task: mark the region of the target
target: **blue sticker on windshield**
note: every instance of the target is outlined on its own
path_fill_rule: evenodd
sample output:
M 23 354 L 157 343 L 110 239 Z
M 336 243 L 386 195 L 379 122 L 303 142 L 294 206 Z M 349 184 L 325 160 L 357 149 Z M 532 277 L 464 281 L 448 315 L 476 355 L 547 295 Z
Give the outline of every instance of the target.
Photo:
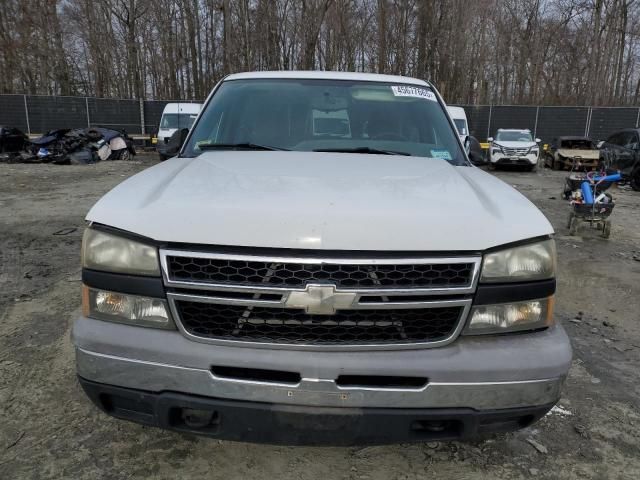
M 448 150 L 438 150 L 432 149 L 431 151 L 431 155 L 433 158 L 437 158 L 447 160 L 452 160 L 452 156 Z

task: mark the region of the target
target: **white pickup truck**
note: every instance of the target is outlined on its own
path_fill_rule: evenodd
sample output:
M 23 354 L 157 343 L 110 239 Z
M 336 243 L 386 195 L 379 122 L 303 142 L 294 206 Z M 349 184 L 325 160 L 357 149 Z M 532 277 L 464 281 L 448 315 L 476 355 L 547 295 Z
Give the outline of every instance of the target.
M 553 320 L 556 256 L 552 227 L 540 211 L 513 188 L 470 164 L 439 92 L 427 82 L 406 77 L 334 72 L 264 72 L 229 75 L 214 88 L 178 157 L 141 172 L 118 185 L 91 209 L 83 242 L 83 312 L 73 328 L 78 378 L 87 395 L 107 414 L 140 423 L 238 441 L 290 444 L 339 445 L 458 439 L 526 427 L 541 417 L 557 402 L 571 359 L 571 347 L 563 328 Z

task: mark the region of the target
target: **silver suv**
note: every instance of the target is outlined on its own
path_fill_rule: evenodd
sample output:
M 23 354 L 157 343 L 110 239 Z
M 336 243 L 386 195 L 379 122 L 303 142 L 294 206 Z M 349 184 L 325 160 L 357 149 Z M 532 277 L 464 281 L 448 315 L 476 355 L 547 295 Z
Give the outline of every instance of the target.
M 568 337 L 553 316 L 556 258 L 552 227 L 539 210 L 513 188 L 470 164 L 440 95 L 429 83 L 411 78 L 365 74 L 321 72 L 266 72 L 231 75 L 214 88 L 178 157 L 145 170 L 114 188 L 90 210 L 83 245 L 83 313 L 73 328 L 79 381 L 87 394 L 104 412 L 119 418 L 175 430 L 240 441 L 294 444 L 367 444 L 464 438 L 525 427 L 544 415 L 557 401 L 572 358 Z

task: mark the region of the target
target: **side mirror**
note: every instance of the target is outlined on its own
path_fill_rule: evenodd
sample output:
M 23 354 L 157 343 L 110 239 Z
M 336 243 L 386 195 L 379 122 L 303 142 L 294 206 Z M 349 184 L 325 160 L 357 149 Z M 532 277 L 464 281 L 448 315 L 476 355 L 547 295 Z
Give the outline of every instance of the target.
M 465 152 L 468 156 L 470 154 L 471 146 L 470 136 L 466 135 L 463 143 Z
M 189 132 L 189 129 L 185 128 L 184 128 L 180 130 L 179 145 L 178 151 L 179 150 L 180 150 L 185 142 Z
M 536 138 L 535 141 L 536 143 L 540 143 L 541 141 L 541 139 L 540 138 Z
M 490 143 L 494 141 L 494 138 L 492 137 L 488 137 L 487 140 L 488 143 Z
M 487 161 L 485 155 L 478 140 L 475 137 L 471 136 L 466 138 L 468 138 L 470 148 L 468 154 L 469 159 L 473 165 L 478 166 L 486 165 Z
M 189 129 L 183 128 L 174 132 L 167 143 L 163 144 L 159 143 L 157 147 L 158 152 L 164 156 L 168 158 L 177 155 L 180 151 L 184 143 L 189 132 Z

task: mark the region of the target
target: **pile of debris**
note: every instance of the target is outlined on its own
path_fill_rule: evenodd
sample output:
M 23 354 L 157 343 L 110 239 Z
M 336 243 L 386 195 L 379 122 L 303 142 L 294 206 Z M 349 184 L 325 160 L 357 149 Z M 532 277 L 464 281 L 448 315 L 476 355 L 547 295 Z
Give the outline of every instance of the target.
M 132 139 L 125 132 L 99 127 L 94 127 L 82 129 L 65 129 L 51 130 L 39 138 L 31 141 L 18 129 L 0 127 L 0 162 L 13 163 L 90 164 L 106 160 L 127 160 L 136 154 Z

